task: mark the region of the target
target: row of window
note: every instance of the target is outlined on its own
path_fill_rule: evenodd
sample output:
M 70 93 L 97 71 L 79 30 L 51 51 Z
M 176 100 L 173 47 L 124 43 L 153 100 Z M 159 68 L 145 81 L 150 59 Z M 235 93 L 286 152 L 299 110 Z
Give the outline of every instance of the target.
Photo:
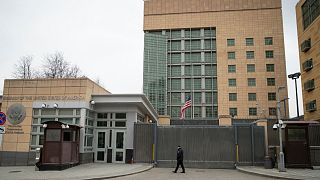
M 203 103 L 208 104 L 216 104 L 218 103 L 218 99 L 217 92 L 206 92 L 202 94 L 201 92 L 195 92 L 191 94 L 191 93 L 185 93 L 185 97 L 186 97 L 191 96 L 192 97 L 192 104 L 198 105 L 202 104 L 202 99 L 203 99 L 206 101 Z M 168 103 L 172 105 L 181 105 L 185 103 L 182 101 L 182 97 L 180 92 L 176 92 L 168 94 Z M 204 95 L 204 98 L 203 97 Z
M 202 118 L 202 107 L 200 106 L 193 106 L 192 108 L 188 108 L 185 113 L 185 117 L 188 118 L 194 117 L 195 118 Z M 214 106 L 206 106 L 204 107 L 205 111 L 205 118 L 210 118 L 217 117 L 218 115 L 218 107 Z M 181 107 L 179 106 L 171 106 L 173 107 L 168 107 L 169 113 L 169 114 L 172 118 L 176 118 L 180 117 L 180 111 Z
M 269 59 L 274 58 L 274 51 L 272 50 L 266 50 L 265 53 L 265 58 Z M 255 57 L 255 51 L 246 51 L 246 59 L 254 59 Z M 228 59 L 232 60 L 235 59 L 236 59 L 236 52 L 234 51 L 230 51 L 226 53 L 228 54 L 227 55 Z
M 228 79 L 228 83 L 229 87 L 233 87 L 237 86 L 237 80 L 234 78 L 230 78 L 232 79 Z M 247 85 L 250 86 L 256 86 L 256 78 L 247 78 Z M 276 85 L 275 78 L 267 78 L 267 86 L 274 86 Z
M 266 64 L 266 72 L 274 72 L 275 70 L 275 68 L 274 64 Z M 247 64 L 247 72 L 255 72 L 256 70 L 255 64 Z M 228 65 L 228 72 L 231 73 L 236 73 L 236 65 Z
M 168 36 L 168 38 L 173 39 L 190 38 L 196 38 L 211 37 L 215 37 L 216 35 L 216 30 L 213 28 L 207 28 L 203 29 L 181 29 L 171 30 L 167 30 L 163 32 L 161 31 L 157 32 L 153 32 L 151 33 L 163 34 Z
M 181 66 L 175 65 L 177 66 L 169 66 L 167 72 L 169 77 L 173 77 L 190 76 L 199 76 L 203 75 L 210 76 L 216 76 L 217 74 L 217 66 L 215 65 L 201 65 L 185 66 Z M 180 72 L 182 71 L 182 68 L 184 68 L 184 73 Z M 202 73 L 202 72 L 202 67 L 204 71 L 204 73 Z
M 183 56 L 184 58 L 184 62 L 187 63 L 198 63 L 202 62 L 202 59 L 204 59 L 204 62 L 207 63 L 216 63 L 217 58 L 215 52 L 203 52 L 203 58 L 201 52 L 194 52 L 190 53 L 169 53 L 168 56 L 168 64 L 181 64 L 182 62 Z
M 254 38 L 245 38 L 245 45 L 248 46 L 254 46 L 255 42 L 254 44 Z M 265 37 L 265 45 L 273 45 L 273 37 Z M 231 39 L 227 39 L 227 46 L 235 46 L 236 42 L 234 38 L 229 38 Z
M 257 94 L 255 93 L 248 93 L 248 101 L 256 101 L 257 99 Z M 274 92 L 269 92 L 268 95 L 268 101 L 276 101 L 276 93 Z M 229 101 L 237 101 L 237 93 L 229 93 Z
M 255 116 L 259 115 L 257 113 L 257 108 L 255 107 L 250 107 L 248 110 L 249 117 L 250 116 Z M 229 108 L 229 114 L 232 116 L 237 116 L 238 114 L 238 109 L 235 107 L 231 107 L 233 108 Z M 275 107 L 270 107 L 269 110 L 269 116 L 275 116 L 277 115 L 277 111 Z
M 167 49 L 170 51 L 180 51 L 184 50 L 186 51 L 190 51 L 195 50 L 193 51 L 204 50 L 216 50 L 216 40 L 214 39 L 207 39 L 203 40 L 176 40 L 168 41 L 167 45 Z
M 202 79 L 200 78 L 192 78 L 194 79 L 186 78 L 188 79 L 184 79 L 184 87 L 182 87 L 182 82 L 181 84 L 182 79 L 174 79 L 168 80 L 168 90 L 182 90 L 180 89 L 189 90 L 203 90 L 201 89 L 210 90 L 216 90 L 217 88 L 217 79 L 215 78 L 206 78 L 205 77 L 204 82 L 205 83 L 202 88 Z
M 100 119 L 126 119 L 126 113 L 97 113 L 97 118 Z

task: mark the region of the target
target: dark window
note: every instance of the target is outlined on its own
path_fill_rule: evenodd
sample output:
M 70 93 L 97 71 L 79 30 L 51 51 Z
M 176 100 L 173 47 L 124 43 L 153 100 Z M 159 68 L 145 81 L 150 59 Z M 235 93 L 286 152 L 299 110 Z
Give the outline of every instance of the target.
M 274 52 L 271 50 L 267 50 L 269 51 L 265 51 L 265 54 L 266 58 L 274 58 Z
M 124 121 L 115 121 L 115 127 L 126 127 L 126 122 Z
M 271 101 L 275 101 L 276 99 L 276 93 L 274 92 L 270 92 L 272 93 L 268 93 L 268 100 Z
M 97 121 L 97 127 L 107 127 L 107 121 Z
M 308 80 L 308 81 L 304 83 L 304 90 L 309 91 L 311 91 L 315 89 L 315 86 L 314 79 L 310 80 Z
M 228 65 L 228 72 L 231 73 L 235 73 L 236 71 L 236 65 Z
M 274 64 L 266 64 L 266 71 L 269 72 L 274 72 Z
M 72 139 L 72 132 L 70 131 L 64 131 L 63 134 L 63 141 L 71 141 Z
M 248 93 L 248 101 L 256 101 L 256 93 Z
M 253 46 L 254 44 L 254 39 L 252 38 L 246 38 L 246 46 Z
M 237 93 L 229 93 L 229 101 L 237 101 Z
M 312 112 L 317 110 L 316 101 L 317 100 L 314 100 L 306 104 L 306 109 L 308 112 Z
M 116 113 L 116 119 L 126 119 L 126 113 Z
M 236 80 L 237 79 L 229 79 L 228 82 L 229 86 L 232 87 L 236 86 L 237 85 Z
M 235 39 L 227 39 L 227 46 L 235 46 Z
M 275 78 L 267 78 L 267 86 L 275 86 Z
M 236 52 L 228 52 L 228 59 L 235 59 L 235 55 L 236 57 L 235 53 Z
M 97 119 L 107 119 L 108 118 L 107 115 L 109 114 L 105 113 L 98 113 L 97 117 L 99 118 Z
M 249 116 L 256 116 L 257 114 L 257 108 L 249 108 Z
M 305 30 L 320 14 L 320 1 L 318 0 L 306 0 L 304 4 L 302 6 L 302 10 L 303 24 Z
M 233 116 L 237 116 L 237 108 L 229 108 L 229 116 L 230 114 L 233 118 Z
M 254 51 L 246 51 L 246 58 L 249 59 L 254 59 L 255 57 Z
M 247 64 L 247 72 L 255 72 L 255 64 Z
M 248 78 L 248 86 L 256 86 L 256 79 L 254 78 Z
M 273 45 L 273 38 L 271 37 L 265 37 L 265 45 Z
M 309 39 L 304 41 L 303 41 L 301 45 L 301 47 L 300 47 L 302 52 L 307 52 L 311 47 L 311 39 Z
M 273 108 L 269 108 L 269 115 L 272 116 L 276 116 L 277 114 L 276 108 L 272 107 Z

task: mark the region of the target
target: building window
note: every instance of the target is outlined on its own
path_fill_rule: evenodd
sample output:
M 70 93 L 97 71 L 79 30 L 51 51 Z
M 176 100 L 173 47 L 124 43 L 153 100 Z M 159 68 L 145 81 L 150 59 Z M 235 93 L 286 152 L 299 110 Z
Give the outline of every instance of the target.
M 205 75 L 208 76 L 216 76 L 217 74 L 217 72 L 216 65 L 205 65 Z
M 316 111 L 317 110 L 316 101 L 317 100 L 314 100 L 306 104 L 306 111 L 311 112 Z
M 172 79 L 171 82 L 171 90 L 181 90 L 181 80 L 179 79 Z
M 194 109 L 194 117 L 201 117 L 201 107 L 197 106 L 195 106 Z
M 201 90 L 201 79 L 194 79 L 194 89 L 197 90 Z
M 171 50 L 174 51 L 181 51 L 181 41 L 180 40 L 178 41 L 171 41 Z
M 197 92 L 193 94 L 193 103 L 196 104 L 201 104 L 202 97 L 201 93 L 202 94 L 201 92 Z
M 269 72 L 274 72 L 274 64 L 266 64 L 266 71 Z
M 229 108 L 229 115 L 233 117 L 238 115 L 237 112 L 237 108 Z
M 251 107 L 250 109 L 249 107 L 249 116 L 256 116 L 257 114 L 257 108 L 255 108 Z
M 267 78 L 267 86 L 275 86 L 275 78 Z
M 234 87 L 237 86 L 236 79 L 228 79 L 228 83 L 230 87 Z
M 310 80 L 308 80 L 308 81 L 304 83 L 304 90 L 308 91 L 309 92 L 315 89 L 315 86 L 314 79 Z
M 227 39 L 227 46 L 235 46 L 235 39 Z
M 181 66 L 171 66 L 171 77 L 181 77 Z
M 255 72 L 255 64 L 247 64 L 247 72 Z
M 237 101 L 237 93 L 229 93 L 229 101 Z
M 256 93 L 248 93 L 248 101 L 256 101 Z
M 246 58 L 249 59 L 254 59 L 255 55 L 254 56 L 254 51 L 246 51 Z
M 228 59 L 235 59 L 235 52 L 228 52 Z
M 180 105 L 181 103 L 181 94 L 179 93 L 171 93 L 171 104 L 174 105 Z
M 213 97 L 211 92 L 207 92 L 206 94 L 205 92 L 205 100 L 206 104 L 212 104 L 213 100 Z
M 231 73 L 235 73 L 236 71 L 236 65 L 228 65 L 228 72 Z
M 173 53 L 175 54 L 171 54 L 171 64 L 177 64 L 181 63 L 181 54 L 179 53 Z
M 115 116 L 116 119 L 126 119 L 126 113 L 116 113 Z
M 273 38 L 271 37 L 265 37 L 265 45 L 273 45 Z
M 246 38 L 246 46 L 253 46 L 254 44 L 254 39 L 252 38 Z
M 320 4 L 319 0 L 306 0 L 304 4 L 303 4 L 301 8 L 302 8 L 302 12 L 303 22 L 304 29 L 306 29 L 320 14 Z
M 213 116 L 213 109 L 210 105 L 210 107 L 207 107 L 205 108 L 206 112 L 206 117 L 208 118 L 212 118 Z
M 276 108 L 272 107 L 273 108 L 269 108 L 269 116 L 276 116 L 277 115 L 277 111 Z
M 191 68 L 193 68 L 193 76 L 201 76 L 201 65 L 195 65 Z
M 248 78 L 248 86 L 256 86 L 256 79 L 254 78 Z
M 266 58 L 274 58 L 274 52 L 271 50 L 267 50 L 269 51 L 265 51 L 265 54 Z
M 275 101 L 276 99 L 276 93 L 274 92 L 270 92 L 272 93 L 268 93 L 268 101 Z

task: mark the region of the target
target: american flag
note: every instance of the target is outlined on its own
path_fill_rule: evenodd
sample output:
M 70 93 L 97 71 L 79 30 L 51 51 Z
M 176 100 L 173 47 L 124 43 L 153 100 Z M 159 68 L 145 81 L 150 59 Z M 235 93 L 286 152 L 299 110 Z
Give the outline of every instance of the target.
M 180 115 L 180 119 L 185 119 L 185 112 L 187 108 L 191 107 L 192 102 L 191 97 L 192 96 L 188 96 L 186 99 L 186 100 L 185 104 L 181 107 Z

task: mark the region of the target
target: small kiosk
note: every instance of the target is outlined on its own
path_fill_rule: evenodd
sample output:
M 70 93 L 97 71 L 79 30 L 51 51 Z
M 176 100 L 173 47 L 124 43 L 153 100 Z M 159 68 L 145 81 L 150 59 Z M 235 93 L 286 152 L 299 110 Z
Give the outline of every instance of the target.
M 75 166 L 79 164 L 80 155 L 79 151 L 80 133 L 80 126 L 64 124 L 64 123 L 57 121 L 48 121 L 43 123 L 44 131 L 44 142 L 43 147 L 41 151 L 40 159 L 37 165 L 40 171 L 43 170 L 63 170 Z

